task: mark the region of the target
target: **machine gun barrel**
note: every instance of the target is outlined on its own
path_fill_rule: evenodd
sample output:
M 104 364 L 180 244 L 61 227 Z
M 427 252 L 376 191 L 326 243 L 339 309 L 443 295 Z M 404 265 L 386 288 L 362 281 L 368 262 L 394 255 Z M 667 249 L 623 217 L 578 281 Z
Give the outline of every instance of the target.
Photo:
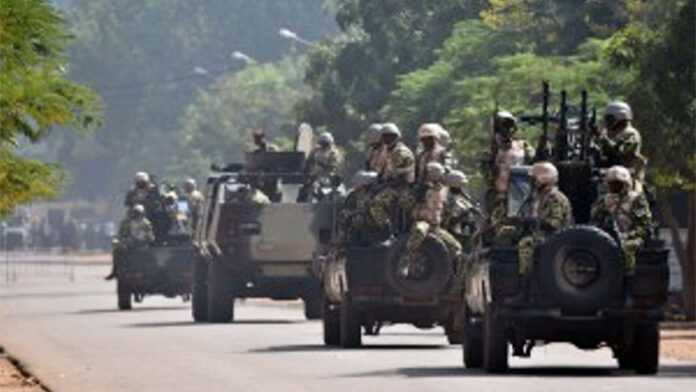
M 558 131 L 556 135 L 555 152 L 555 157 L 556 161 L 564 161 L 568 155 L 568 123 L 567 114 L 568 110 L 567 97 L 567 91 L 563 90 L 561 93 L 561 99 Z
M 588 120 L 588 94 L 586 90 L 583 90 L 581 94 L 581 118 L 580 122 L 581 140 L 581 154 L 580 158 L 583 162 L 587 159 L 589 146 L 588 143 L 590 139 L 588 133 L 589 133 Z

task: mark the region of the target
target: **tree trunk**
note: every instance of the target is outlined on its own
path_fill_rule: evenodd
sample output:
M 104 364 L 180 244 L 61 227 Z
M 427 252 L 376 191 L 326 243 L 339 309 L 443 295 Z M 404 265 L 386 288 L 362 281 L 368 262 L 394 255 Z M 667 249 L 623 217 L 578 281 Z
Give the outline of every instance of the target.
M 690 261 L 688 245 L 690 237 L 687 237 L 687 244 L 685 244 L 681 237 L 678 223 L 674 217 L 669 198 L 666 194 L 659 198 L 660 210 L 670 232 L 672 239 L 672 245 L 681 268 L 682 290 L 682 294 L 686 315 L 689 320 L 694 320 L 694 294 L 696 290 L 694 290 L 694 265 L 692 259 Z M 692 214 L 692 206 L 690 202 L 689 207 L 689 213 Z M 693 226 L 690 218 L 689 226 Z
M 686 256 L 685 265 L 686 263 L 688 272 L 682 280 L 685 285 L 684 296 L 685 294 L 685 309 L 687 317 L 690 321 L 696 320 L 696 191 L 691 191 L 688 196 L 688 226 L 687 233 Z

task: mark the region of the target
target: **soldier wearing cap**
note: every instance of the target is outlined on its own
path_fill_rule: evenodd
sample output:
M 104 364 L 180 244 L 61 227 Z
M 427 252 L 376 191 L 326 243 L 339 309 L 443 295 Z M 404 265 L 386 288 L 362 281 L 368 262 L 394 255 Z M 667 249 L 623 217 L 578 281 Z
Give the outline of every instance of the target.
M 526 303 L 529 295 L 529 277 L 534 265 L 534 250 L 545 241 L 547 237 L 562 230 L 573 223 L 572 206 L 568 199 L 557 186 L 559 177 L 557 168 L 551 162 L 537 162 L 532 169 L 533 193 L 530 201 L 529 208 L 521 218 L 526 221 L 522 239 L 518 242 L 518 269 L 521 285 L 521 290 L 518 296 L 509 299 L 508 304 L 510 305 Z
M 643 246 L 652 225 L 652 214 L 647 200 L 644 194 L 633 189 L 633 183 L 630 171 L 622 166 L 613 166 L 606 174 L 605 181 L 609 192 L 599 199 L 592 207 L 592 222 L 604 230 L 617 236 L 623 251 L 626 280 L 626 292 L 630 300 L 630 293 L 636 262 L 637 253 Z
M 455 237 L 442 227 L 445 207 L 448 197 L 448 189 L 445 183 L 445 168 L 441 163 L 432 162 L 427 165 L 422 190 L 416 197 L 416 203 L 413 209 L 413 223 L 406 246 L 406 254 L 402 261 L 399 270 L 404 277 L 415 277 L 423 267 L 415 262 L 421 246 L 429 234 L 436 236 L 444 243 L 457 263 L 461 255 L 462 249 L 460 244 Z
M 631 108 L 627 103 L 620 101 L 616 101 L 608 104 L 604 117 L 605 129 L 601 131 L 596 139 L 596 143 L 599 145 L 602 156 L 608 166 L 623 166 L 630 170 L 634 183 L 634 189 L 639 192 L 642 192 L 645 179 L 645 171 L 647 164 L 647 159 L 641 154 L 642 142 L 642 138 L 640 132 L 632 126 L 633 112 Z
M 401 140 L 401 131 L 394 123 L 383 124 L 382 133 L 382 142 L 384 146 L 386 157 L 385 165 L 379 174 L 379 180 L 384 184 L 383 188 L 375 197 L 369 208 L 369 212 L 372 218 L 386 236 L 395 232 L 395 224 L 392 220 L 391 212 L 401 198 L 408 194 L 415 177 L 415 158 L 412 152 Z
M 416 180 L 421 183 L 425 178 L 425 170 L 428 163 L 433 162 L 437 162 L 444 165 L 446 164 L 446 150 L 441 144 L 441 139 L 440 139 L 445 131 L 441 125 L 436 123 L 426 123 L 421 126 L 418 131 L 418 136 L 422 149 L 416 158 Z

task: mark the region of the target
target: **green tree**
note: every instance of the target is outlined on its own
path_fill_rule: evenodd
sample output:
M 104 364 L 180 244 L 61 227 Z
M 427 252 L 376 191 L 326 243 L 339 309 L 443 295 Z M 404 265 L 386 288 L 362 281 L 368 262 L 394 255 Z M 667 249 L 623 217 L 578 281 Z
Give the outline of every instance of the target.
M 293 51 L 299 52 L 303 49 L 277 34 L 281 27 L 288 27 L 311 42 L 335 31 L 335 23 L 318 0 L 283 1 L 273 0 L 203 0 L 199 1 L 179 0 L 72 0 L 66 10 L 77 40 L 70 52 L 73 62 L 70 73 L 75 79 L 94 87 L 102 95 L 105 106 L 105 123 L 102 131 L 81 140 L 67 134 L 60 134 L 48 141 L 50 148 L 48 152 L 54 159 L 64 164 L 74 177 L 74 186 L 67 190 L 67 197 L 111 198 L 115 201 L 130 183 L 133 173 L 142 169 L 156 173 L 170 172 L 173 166 L 181 168 L 178 177 L 190 174 L 181 160 L 188 152 L 182 151 L 186 108 L 194 102 L 199 92 L 214 86 L 221 76 L 238 72 L 244 67 L 244 62 L 231 56 L 234 51 L 241 51 L 261 63 L 277 61 Z
M 193 104 L 188 107 L 184 119 L 183 136 L 181 140 L 182 155 L 175 157 L 181 167 L 173 164 L 170 170 L 170 175 L 185 169 L 190 171 L 195 169 L 195 174 L 202 175 L 206 173 L 212 163 L 222 164 L 242 160 L 244 152 L 251 147 L 251 131 L 258 128 L 265 129 L 269 138 L 287 146 L 297 127 L 294 118 L 293 106 L 308 93 L 302 82 L 302 58 L 289 58 L 275 64 L 250 65 L 240 72 L 222 77 L 208 90 L 201 93 Z
M 18 144 L 25 141 L 36 142 L 44 138 L 56 126 L 73 127 L 85 130 L 94 129 L 100 122 L 99 100 L 90 90 L 67 79 L 65 74 L 68 65 L 64 53 L 70 40 L 65 23 L 61 15 L 46 0 L 0 0 L 0 190 L 0 215 L 12 210 L 16 205 L 36 199 L 55 196 L 64 178 L 56 166 L 18 156 L 15 150 Z
M 434 52 L 450 34 L 455 23 L 461 19 L 474 18 L 487 6 L 487 1 L 475 0 L 436 0 L 414 1 L 387 0 L 383 1 L 357 0 L 335 0 L 334 5 L 337 10 L 336 20 L 343 33 L 339 38 L 324 42 L 311 51 L 306 74 L 306 81 L 314 93 L 311 98 L 302 102 L 298 107 L 298 116 L 305 121 L 327 127 L 336 133 L 339 141 L 345 143 L 356 139 L 368 123 L 382 118 L 380 113 L 391 92 L 396 86 L 397 76 L 430 65 L 436 57 Z
M 627 99 L 634 107 L 637 126 L 643 130 L 646 153 L 650 159 L 650 179 L 657 187 L 664 216 L 668 222 L 676 242 L 675 250 L 681 263 L 685 303 L 689 319 L 696 319 L 696 135 L 694 129 L 696 122 L 696 33 L 694 25 L 696 19 L 695 0 L 671 0 L 657 4 L 635 4 L 633 8 L 633 20 L 631 24 L 613 37 L 608 52 L 614 63 L 634 77 L 628 87 Z M 677 231 L 677 224 L 669 207 L 670 196 L 677 191 L 688 191 L 689 207 L 688 235 L 686 243 L 681 241 Z

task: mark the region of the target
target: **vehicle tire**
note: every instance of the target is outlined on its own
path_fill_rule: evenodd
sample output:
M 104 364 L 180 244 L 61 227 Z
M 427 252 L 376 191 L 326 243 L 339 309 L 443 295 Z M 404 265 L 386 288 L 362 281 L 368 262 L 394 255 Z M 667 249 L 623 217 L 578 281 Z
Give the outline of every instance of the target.
M 323 300 L 323 335 L 325 346 L 338 346 L 341 344 L 340 325 L 340 313 L 339 306 L 333 305 L 325 298 Z
M 555 299 L 565 313 L 576 315 L 594 314 L 597 310 L 611 305 L 621 298 L 623 285 L 623 266 L 620 249 L 612 237 L 598 228 L 589 226 L 573 226 L 551 237 L 539 249 L 539 261 L 535 275 L 540 287 L 542 297 Z
M 117 286 L 118 306 L 119 310 L 132 310 L 132 294 L 127 284 L 120 279 L 117 279 Z
M 462 349 L 463 347 L 463 362 L 465 367 L 471 369 L 481 368 L 483 364 L 483 350 L 482 329 L 480 324 L 475 324 L 470 321 L 466 315 L 463 323 L 464 327 Z
M 361 313 L 353 304 L 349 293 L 347 293 L 340 307 L 340 345 L 344 348 L 356 348 L 362 346 L 362 320 Z
M 483 368 L 490 373 L 499 373 L 508 370 L 508 343 L 505 331 L 505 324 L 489 310 L 484 317 L 483 334 Z
M 631 362 L 636 373 L 643 375 L 652 375 L 657 373 L 659 366 L 660 336 L 658 322 L 647 322 L 637 325 L 635 332 L 635 336 L 633 346 L 630 350 L 631 356 Z
M 322 318 L 323 310 L 323 304 L 321 295 L 316 295 L 303 298 L 304 306 L 304 315 L 307 320 L 318 320 Z
M 208 321 L 208 287 L 207 282 L 208 276 L 208 265 L 206 261 L 198 259 L 194 261 L 193 274 L 192 301 L 192 315 L 195 322 L 204 322 Z
M 428 269 L 423 278 L 415 279 L 406 279 L 398 272 L 400 261 L 406 254 L 406 244 L 409 236 L 400 239 L 390 253 L 388 262 L 385 265 L 387 270 L 385 272 L 387 282 L 396 292 L 405 297 L 416 299 L 430 299 L 436 297 L 446 290 L 452 279 L 454 272 L 452 262 L 452 258 L 445 244 L 437 238 L 429 234 L 421 246 L 421 252 L 427 263 Z
M 234 298 L 231 294 L 229 285 L 231 280 L 228 270 L 219 262 L 211 262 L 208 267 L 207 291 L 208 313 L 208 321 L 212 323 L 227 323 L 233 321 L 234 315 Z

